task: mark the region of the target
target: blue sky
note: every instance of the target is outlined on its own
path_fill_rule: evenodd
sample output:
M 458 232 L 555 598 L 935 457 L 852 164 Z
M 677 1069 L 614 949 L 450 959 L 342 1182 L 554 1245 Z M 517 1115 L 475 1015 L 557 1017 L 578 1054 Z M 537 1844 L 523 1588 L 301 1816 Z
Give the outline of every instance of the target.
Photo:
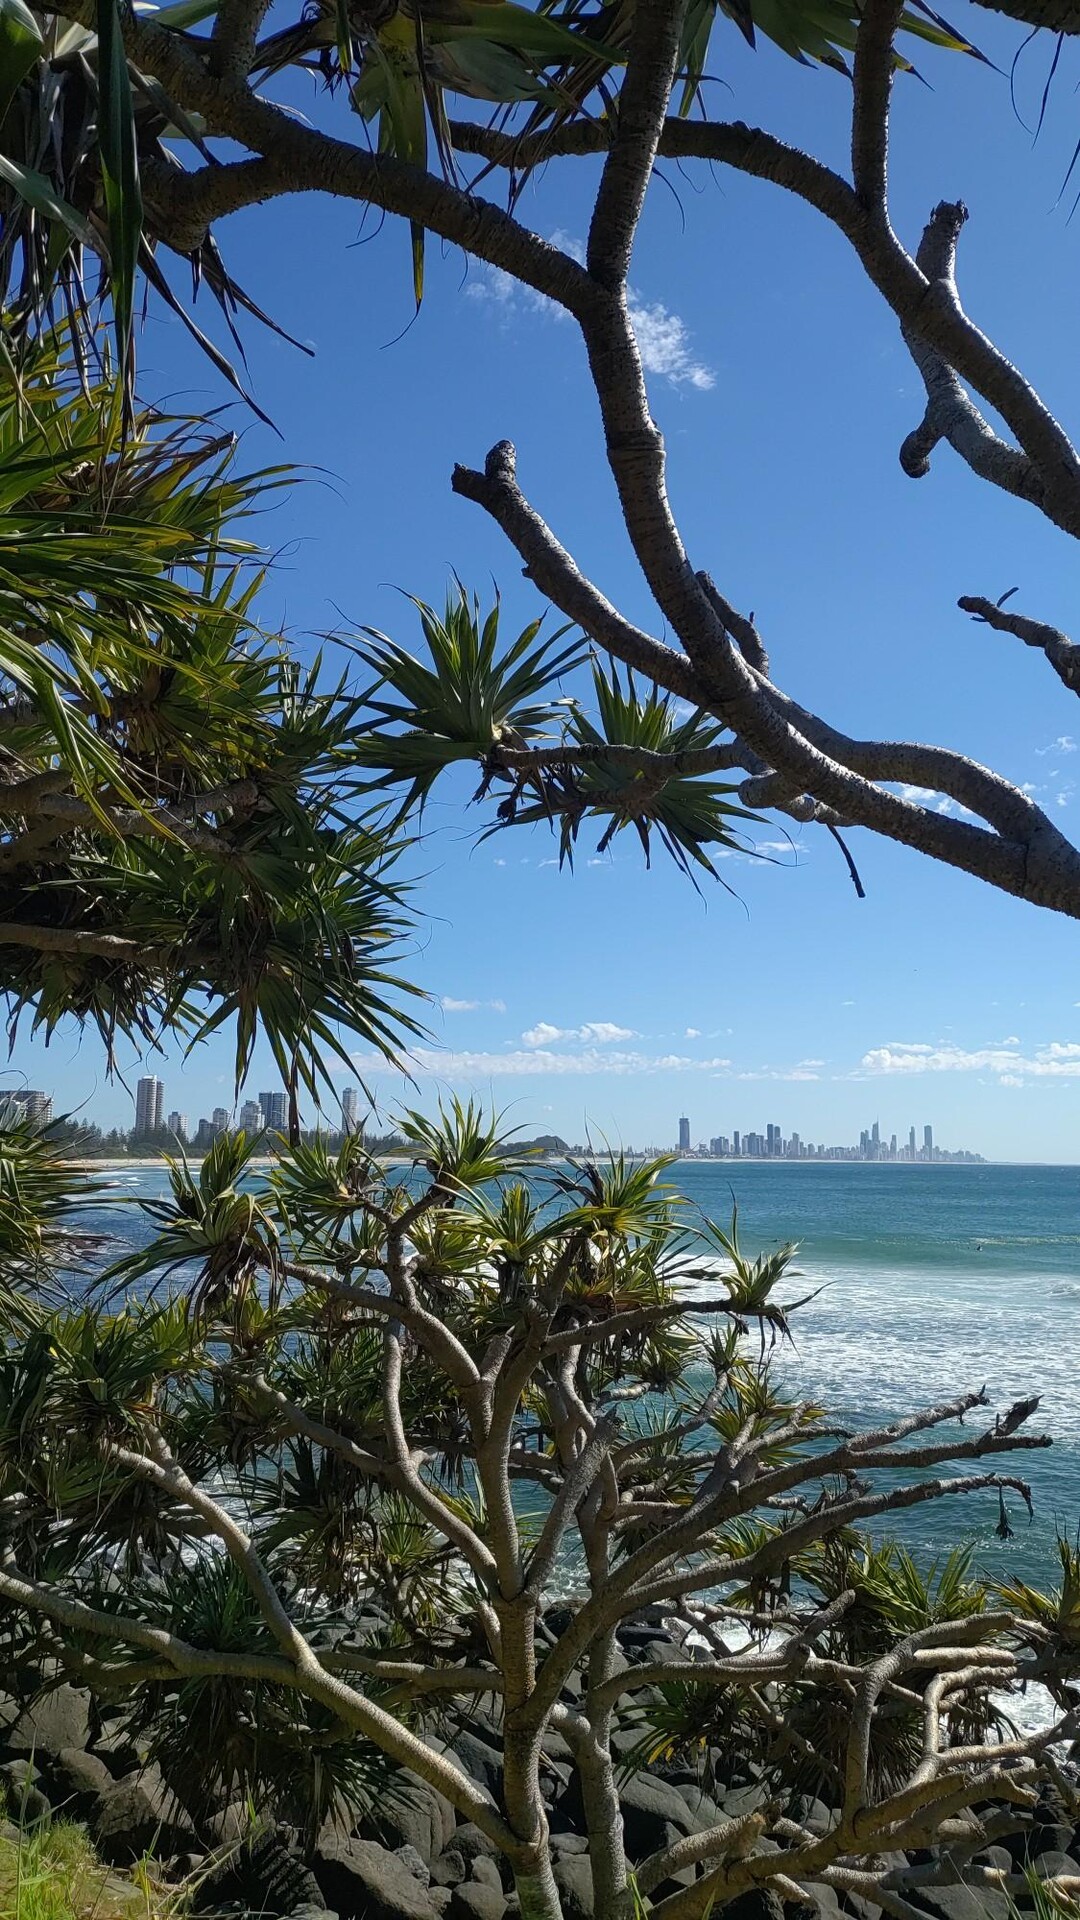
M 1000 1157 L 1080 1161 L 1080 929 L 860 833 L 851 838 L 869 897 L 859 902 L 828 836 L 764 825 L 765 860 L 730 859 L 702 899 L 664 863 L 648 874 L 628 840 L 560 875 L 545 831 L 517 831 L 477 846 L 465 781 L 440 795 L 417 866 L 422 921 L 406 967 L 435 997 L 417 1070 L 424 1103 L 442 1086 L 488 1093 L 527 1128 L 669 1143 L 685 1111 L 696 1138 L 777 1121 L 811 1139 L 847 1140 L 877 1117 L 886 1133 L 932 1122 L 938 1140 Z M 781 684 L 849 731 L 929 738 L 959 747 L 1035 788 L 1068 830 L 1080 831 L 1080 711 L 1039 657 L 961 616 L 957 595 L 1020 589 L 1016 605 L 1077 633 L 1075 548 L 1032 511 L 980 486 L 947 450 L 919 484 L 901 475 L 896 450 L 921 413 L 919 384 L 892 319 L 828 226 L 774 188 L 726 173 L 668 171 L 652 192 L 632 274 L 655 408 L 668 440 L 671 492 L 690 552 L 738 605 L 755 611 Z M 539 609 L 498 529 L 448 488 L 453 462 L 477 463 L 499 437 L 517 441 L 522 484 L 581 563 L 634 620 L 657 627 L 607 477 L 582 351 L 572 326 L 460 256 L 429 246 L 427 301 L 412 327 L 406 235 L 343 204 L 306 199 L 235 217 L 219 233 L 233 272 L 316 356 L 247 330 L 251 377 L 284 442 L 235 411 L 249 465 L 289 457 L 310 474 L 262 529 L 280 555 L 262 610 L 305 647 L 310 634 L 373 623 L 408 639 L 413 626 L 397 587 L 440 601 L 452 566 L 484 595 L 498 581 L 510 632 Z M 893 217 L 911 245 L 936 199 L 963 196 L 973 213 L 960 250 L 966 307 L 1029 374 L 1064 421 L 1077 421 L 1080 230 L 1058 193 L 1080 126 L 1069 50 L 1037 145 L 1011 109 L 1007 79 L 971 61 L 922 53 L 929 85 L 899 84 L 893 142 Z M 842 79 L 745 48 L 733 28 L 714 39 L 714 112 L 763 124 L 843 166 L 849 94 Z M 109 1087 L 97 1039 L 64 1032 L 45 1048 L 20 1040 L 10 1070 L 105 1122 L 129 1123 L 136 1064 Z M 145 394 L 219 405 L 223 392 L 172 321 L 152 313 L 140 343 Z M 562 162 L 528 191 L 521 211 L 539 231 L 581 239 L 594 163 Z M 165 1056 L 166 1102 L 195 1117 L 232 1098 L 224 1041 L 181 1063 Z M 971 31 L 1005 68 L 1022 36 L 1006 22 L 971 12 Z M 1031 48 L 1019 68 L 1018 106 L 1032 122 L 1051 49 Z M 409 1090 L 402 1077 L 359 1062 L 387 1106 Z

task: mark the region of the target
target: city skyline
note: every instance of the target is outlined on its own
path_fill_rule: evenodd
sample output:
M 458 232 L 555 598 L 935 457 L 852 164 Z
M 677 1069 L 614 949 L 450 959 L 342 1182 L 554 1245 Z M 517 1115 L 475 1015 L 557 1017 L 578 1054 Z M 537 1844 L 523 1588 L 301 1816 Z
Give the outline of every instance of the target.
M 878 1119 L 860 1131 L 858 1143 L 850 1146 L 809 1141 L 793 1128 L 787 1133 L 779 1123 L 768 1122 L 764 1131 L 733 1129 L 730 1135 L 717 1134 L 693 1147 L 689 1116 L 683 1115 L 678 1120 L 679 1157 L 735 1159 L 770 1159 L 832 1161 L 864 1161 L 885 1164 L 983 1164 L 985 1157 L 967 1148 L 945 1149 L 935 1142 L 933 1124 L 924 1122 L 920 1145 L 915 1124 L 909 1126 L 907 1140 L 901 1143 L 896 1132 L 883 1136 Z

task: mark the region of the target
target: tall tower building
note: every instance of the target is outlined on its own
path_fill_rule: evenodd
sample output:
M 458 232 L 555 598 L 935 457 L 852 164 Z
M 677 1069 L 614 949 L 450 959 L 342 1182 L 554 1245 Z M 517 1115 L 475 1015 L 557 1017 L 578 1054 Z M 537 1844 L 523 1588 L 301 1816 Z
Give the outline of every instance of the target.
M 350 1086 L 343 1090 L 341 1102 L 344 1131 L 350 1133 L 357 1131 L 358 1113 L 358 1089 Z
M 691 1138 L 690 1121 L 688 1117 L 681 1117 L 679 1121 L 679 1152 L 689 1152 L 691 1145 Z
M 932 1160 L 933 1156 L 933 1134 L 931 1125 L 924 1126 L 924 1152 L 926 1160 Z
M 188 1116 L 177 1110 L 172 1110 L 168 1117 L 168 1127 L 170 1132 L 181 1138 L 188 1138 Z
M 249 1099 L 243 1103 L 240 1112 L 240 1126 L 246 1134 L 258 1134 L 263 1130 L 265 1123 L 265 1117 L 263 1109 L 259 1101 Z
M 916 1131 L 914 1126 L 911 1126 L 909 1133 L 909 1150 L 911 1158 L 914 1160 L 916 1156 Z
M 281 1132 L 287 1127 L 287 1098 L 285 1090 L 276 1090 L 259 1092 L 258 1102 L 262 1110 L 265 1125 Z
M 213 1127 L 219 1132 L 227 1130 L 229 1123 L 229 1111 L 222 1107 L 213 1108 L 212 1121 Z
M 138 1135 L 148 1135 L 162 1128 L 164 1092 L 163 1082 L 156 1076 L 145 1076 L 137 1081 L 135 1130 Z

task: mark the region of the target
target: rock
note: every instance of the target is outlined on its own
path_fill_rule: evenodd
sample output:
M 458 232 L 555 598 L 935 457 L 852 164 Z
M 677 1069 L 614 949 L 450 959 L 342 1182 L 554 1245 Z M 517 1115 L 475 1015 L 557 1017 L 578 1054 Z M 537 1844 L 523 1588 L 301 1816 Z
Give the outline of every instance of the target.
M 253 1820 L 251 1808 L 245 1802 L 232 1802 L 220 1811 L 209 1816 L 205 1822 L 207 1836 L 217 1848 L 241 1845 L 251 1842 L 258 1830 L 258 1825 Z
M 312 1868 L 323 1898 L 336 1907 L 344 1920 L 434 1920 L 435 1910 L 428 1892 L 394 1853 L 368 1839 L 342 1837 L 324 1829 L 316 1846 Z
M 853 1916 L 853 1920 L 882 1920 L 882 1909 L 870 1900 L 855 1892 L 845 1891 L 841 1900 L 841 1910 Z
M 380 1805 L 377 1816 L 369 1816 L 362 1824 L 361 1830 L 365 1837 L 377 1837 L 392 1848 L 410 1844 L 425 1861 L 430 1861 L 444 1851 L 454 1834 L 457 1822 L 456 1811 L 448 1799 L 424 1781 L 411 1779 L 401 1795 Z
M 999 1890 L 983 1887 L 973 1888 L 960 1884 L 947 1886 L 904 1889 L 904 1897 L 913 1905 L 941 1920 L 1010 1920 L 1012 1909 L 1008 1896 Z
M 805 1914 L 808 1920 L 833 1920 L 839 1913 L 839 1901 L 836 1889 L 826 1884 L 799 1882 L 804 1897 L 802 1903 L 784 1902 L 787 1920 L 792 1920 L 800 1914 Z
M 658 1777 L 641 1773 L 624 1782 L 620 1790 L 624 1827 L 624 1840 L 628 1857 L 635 1862 L 670 1843 L 669 1828 L 674 1828 L 676 1837 L 701 1830 L 679 1790 Z M 576 1778 L 567 1797 L 572 1801 L 580 1790 Z
M 503 1785 L 503 1760 L 501 1750 L 468 1729 L 461 1729 L 456 1733 L 448 1751 L 472 1778 L 482 1785 L 496 1802 L 501 1801 Z
M 95 1816 L 97 1800 L 114 1787 L 113 1778 L 105 1762 L 93 1753 L 76 1748 L 66 1748 L 56 1755 L 47 1768 L 55 1809 L 77 1819 L 90 1820 Z
M 455 1847 L 437 1856 L 431 1863 L 430 1878 L 433 1885 L 449 1889 L 465 1880 L 468 1876 L 468 1866 L 462 1853 Z
M 435 1885 L 430 1890 L 430 1895 L 436 1914 L 441 1917 L 447 1913 L 452 1897 L 452 1888 L 447 1885 Z
M 684 1801 L 695 1825 L 695 1830 L 702 1831 L 723 1821 L 729 1816 L 722 1811 L 713 1798 L 704 1793 L 697 1781 L 689 1783 L 678 1783 L 676 1790 Z
M 339 1920 L 339 1916 L 330 1910 L 305 1901 L 299 1906 L 293 1908 L 286 1920 Z
M 486 1856 L 493 1859 L 498 1857 L 499 1851 L 495 1844 L 478 1826 L 470 1821 L 457 1827 L 453 1837 L 453 1847 L 470 1865 L 478 1856 Z
M 218 1915 L 234 1901 L 240 1914 L 290 1915 L 299 1907 L 324 1912 L 322 1891 L 314 1875 L 271 1828 L 256 1831 L 238 1851 L 232 1850 L 216 1871 L 200 1883 L 195 1898 L 195 1910 Z
M 586 1836 L 570 1832 L 556 1832 L 551 1834 L 550 1841 L 552 1851 L 572 1855 L 585 1854 L 589 1853 L 589 1842 Z
M 92 1824 L 92 1838 L 102 1859 L 111 1865 L 127 1865 L 149 1852 L 162 1859 L 198 1846 L 198 1837 L 186 1813 L 165 1786 L 156 1769 L 149 1768 L 112 1783 L 106 1792 L 98 1797 Z
M 834 1814 L 820 1798 L 799 1795 L 794 1798 L 789 1809 L 790 1817 L 818 1837 L 831 1830 L 836 1823 Z
M 784 1907 L 779 1897 L 770 1887 L 752 1888 L 739 1895 L 722 1909 L 725 1920 L 784 1920 Z
M 12 1753 L 37 1753 L 56 1754 L 65 1749 L 86 1749 L 90 1738 L 90 1691 L 63 1683 L 24 1708 L 6 1733 L 6 1744 Z
M 554 1859 L 553 1871 L 563 1910 L 565 1920 L 593 1920 L 594 1908 L 594 1891 L 591 1861 L 586 1853 L 561 1853 Z
M 20 1828 L 24 1830 L 49 1823 L 52 1817 L 52 1807 L 45 1793 L 37 1786 L 27 1783 L 8 1799 L 8 1810 Z
M 472 1860 L 470 1877 L 473 1882 L 493 1886 L 502 1892 L 502 1879 L 496 1860 L 484 1854 L 477 1854 Z
M 395 1855 L 418 1880 L 426 1887 L 430 1886 L 431 1874 L 429 1864 L 411 1844 L 407 1843 L 393 1850 Z
M 6 1762 L 0 1765 L 0 1792 L 4 1793 L 9 1800 L 15 1797 L 21 1789 L 38 1784 L 40 1777 L 39 1770 L 29 1758 L 24 1756 Z
M 500 1885 L 499 1889 L 474 1881 L 467 1881 L 453 1889 L 448 1908 L 448 1920 L 504 1920 L 507 1907 L 507 1898 Z
M 1048 1850 L 1039 1854 L 1034 1863 L 1034 1872 L 1043 1880 L 1065 1876 L 1080 1877 L 1080 1862 L 1070 1853 L 1060 1850 Z

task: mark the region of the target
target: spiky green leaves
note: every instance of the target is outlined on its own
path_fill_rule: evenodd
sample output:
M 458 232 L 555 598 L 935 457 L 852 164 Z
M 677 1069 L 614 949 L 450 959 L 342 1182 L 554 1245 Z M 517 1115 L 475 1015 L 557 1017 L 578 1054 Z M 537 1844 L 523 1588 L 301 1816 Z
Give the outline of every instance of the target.
M 585 655 L 580 642 L 559 646 L 567 628 L 541 641 L 541 621 L 532 622 L 506 646 L 500 647 L 500 611 L 498 603 L 483 617 L 479 602 L 458 585 L 441 617 L 427 604 L 415 600 L 425 652 L 418 657 L 387 636 L 369 628 L 355 650 L 376 681 L 367 699 L 372 722 L 354 742 L 359 763 L 370 768 L 370 791 L 390 795 L 402 818 L 426 803 L 436 779 L 453 765 L 481 761 L 501 746 L 524 744 L 544 732 L 551 722 L 551 698 L 559 677 L 579 665 Z
M 123 429 L 107 386 L 82 390 L 62 336 L 41 345 L 22 377 L 0 362 L 0 713 L 11 767 L 0 824 L 0 992 L 48 1033 L 66 1014 L 96 1026 L 110 1048 L 118 1032 L 149 1042 L 165 1023 L 195 1042 L 229 1023 L 235 1029 L 237 1074 L 242 1077 L 259 1034 L 267 1039 L 286 1085 L 314 1089 L 331 1054 L 347 1060 L 349 1041 L 387 1053 L 415 1024 L 398 1007 L 411 990 L 396 979 L 391 958 L 406 924 L 402 890 L 392 871 L 398 850 L 385 833 L 357 820 L 349 748 L 359 709 L 318 661 L 301 670 L 278 641 L 257 631 L 250 609 L 262 577 L 239 523 L 280 484 L 281 474 L 237 475 L 232 438 L 206 434 L 194 423 L 137 415 Z

